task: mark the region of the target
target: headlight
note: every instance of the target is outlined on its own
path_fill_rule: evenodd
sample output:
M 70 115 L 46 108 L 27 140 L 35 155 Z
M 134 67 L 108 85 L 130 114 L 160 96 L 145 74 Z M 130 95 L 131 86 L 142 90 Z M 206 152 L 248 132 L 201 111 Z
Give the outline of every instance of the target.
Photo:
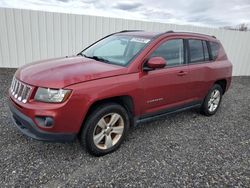
M 42 88 L 38 88 L 38 89 L 35 95 L 35 100 L 44 102 L 53 103 L 59 103 L 65 101 L 69 96 L 71 92 L 71 90 L 59 89 Z

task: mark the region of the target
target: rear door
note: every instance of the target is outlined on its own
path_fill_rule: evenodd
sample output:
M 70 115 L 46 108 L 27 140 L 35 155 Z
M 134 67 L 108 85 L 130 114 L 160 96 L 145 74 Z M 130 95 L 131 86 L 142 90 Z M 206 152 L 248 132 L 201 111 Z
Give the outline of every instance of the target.
M 209 80 L 209 73 L 211 69 L 211 64 L 209 54 L 208 42 L 204 40 L 196 39 L 187 39 L 188 49 L 188 60 L 190 77 L 190 97 L 191 97 L 193 101 L 202 101 L 209 89 L 211 84 L 211 80 Z

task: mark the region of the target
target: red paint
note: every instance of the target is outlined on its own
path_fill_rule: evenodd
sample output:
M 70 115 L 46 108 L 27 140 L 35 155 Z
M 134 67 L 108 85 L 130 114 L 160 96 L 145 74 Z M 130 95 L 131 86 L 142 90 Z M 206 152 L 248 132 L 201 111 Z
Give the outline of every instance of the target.
M 164 68 L 166 66 L 166 62 L 164 58 L 160 57 L 152 57 L 154 58 L 150 58 L 147 64 L 148 67 L 154 69 L 160 68 Z
M 153 51 L 163 42 L 170 39 L 179 38 L 188 39 L 192 38 L 219 42 L 211 37 L 198 34 L 176 33 L 167 33 L 153 40 L 134 60 L 128 67 L 123 67 L 115 65 L 107 64 L 79 56 L 75 57 L 52 59 L 27 65 L 19 69 L 15 75 L 17 79 L 34 87 L 31 99 L 25 104 L 18 101 L 11 97 L 16 108 L 24 114 L 28 116 L 34 121 L 34 116 L 49 116 L 54 117 L 55 123 L 53 127 L 49 128 L 38 127 L 41 129 L 51 132 L 62 132 L 75 133 L 79 131 L 89 109 L 94 102 L 118 96 L 131 96 L 134 105 L 133 108 L 134 116 L 140 116 L 147 113 L 177 106 L 190 102 L 199 100 L 203 100 L 208 91 L 216 81 L 224 79 L 227 81 L 226 90 L 230 86 L 232 73 L 232 66 L 226 56 L 222 46 L 216 61 L 199 64 L 192 64 L 169 68 L 163 68 L 147 72 L 143 70 L 143 64 Z M 72 89 L 71 95 L 66 102 L 58 104 L 52 104 L 34 101 L 33 98 L 38 85 L 39 87 L 62 88 Z M 132 35 L 143 36 L 147 38 L 152 38 L 156 33 L 145 33 L 141 32 L 133 33 L 123 33 L 123 35 Z M 153 99 L 159 99 L 159 102 L 146 103 Z

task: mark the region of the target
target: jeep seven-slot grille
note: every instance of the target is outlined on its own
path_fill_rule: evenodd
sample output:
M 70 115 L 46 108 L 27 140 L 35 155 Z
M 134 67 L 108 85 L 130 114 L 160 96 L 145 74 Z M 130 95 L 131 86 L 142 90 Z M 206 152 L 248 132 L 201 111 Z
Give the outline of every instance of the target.
M 11 88 L 10 87 L 11 95 L 19 101 L 24 102 L 22 103 L 26 103 L 29 97 L 31 90 L 31 86 L 29 86 L 21 82 L 14 77 L 12 81 Z

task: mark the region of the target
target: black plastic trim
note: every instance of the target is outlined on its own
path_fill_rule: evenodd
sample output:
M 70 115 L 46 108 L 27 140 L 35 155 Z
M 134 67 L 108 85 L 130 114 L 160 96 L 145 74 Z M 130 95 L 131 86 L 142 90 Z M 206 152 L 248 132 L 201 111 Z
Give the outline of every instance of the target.
M 183 39 L 183 41 L 184 47 L 183 45 L 184 49 L 184 64 L 188 65 L 189 63 L 189 48 L 188 41 L 185 39 Z
M 176 107 L 166 109 L 151 113 L 146 114 L 135 118 L 135 124 L 136 124 L 144 122 L 150 121 L 163 117 L 176 113 L 177 113 L 191 109 L 196 108 L 197 108 L 201 107 L 202 103 L 202 101 L 194 101 L 196 102 L 187 103 L 187 104 Z
M 131 32 L 143 32 L 145 30 L 124 30 L 117 32 L 118 33 Z
M 17 109 L 16 108 L 11 100 L 9 102 L 9 108 L 11 112 L 12 116 L 12 119 L 17 128 L 25 135 L 34 139 L 38 140 L 54 142 L 68 142 L 72 141 L 76 138 L 77 134 L 78 133 L 54 133 L 48 132 L 41 130 L 38 129 L 36 125 L 33 121 L 32 119 L 25 115 Z
M 213 61 L 211 50 L 211 47 L 209 41 L 206 41 L 207 46 L 208 48 L 209 56 L 209 60 L 212 61 Z

